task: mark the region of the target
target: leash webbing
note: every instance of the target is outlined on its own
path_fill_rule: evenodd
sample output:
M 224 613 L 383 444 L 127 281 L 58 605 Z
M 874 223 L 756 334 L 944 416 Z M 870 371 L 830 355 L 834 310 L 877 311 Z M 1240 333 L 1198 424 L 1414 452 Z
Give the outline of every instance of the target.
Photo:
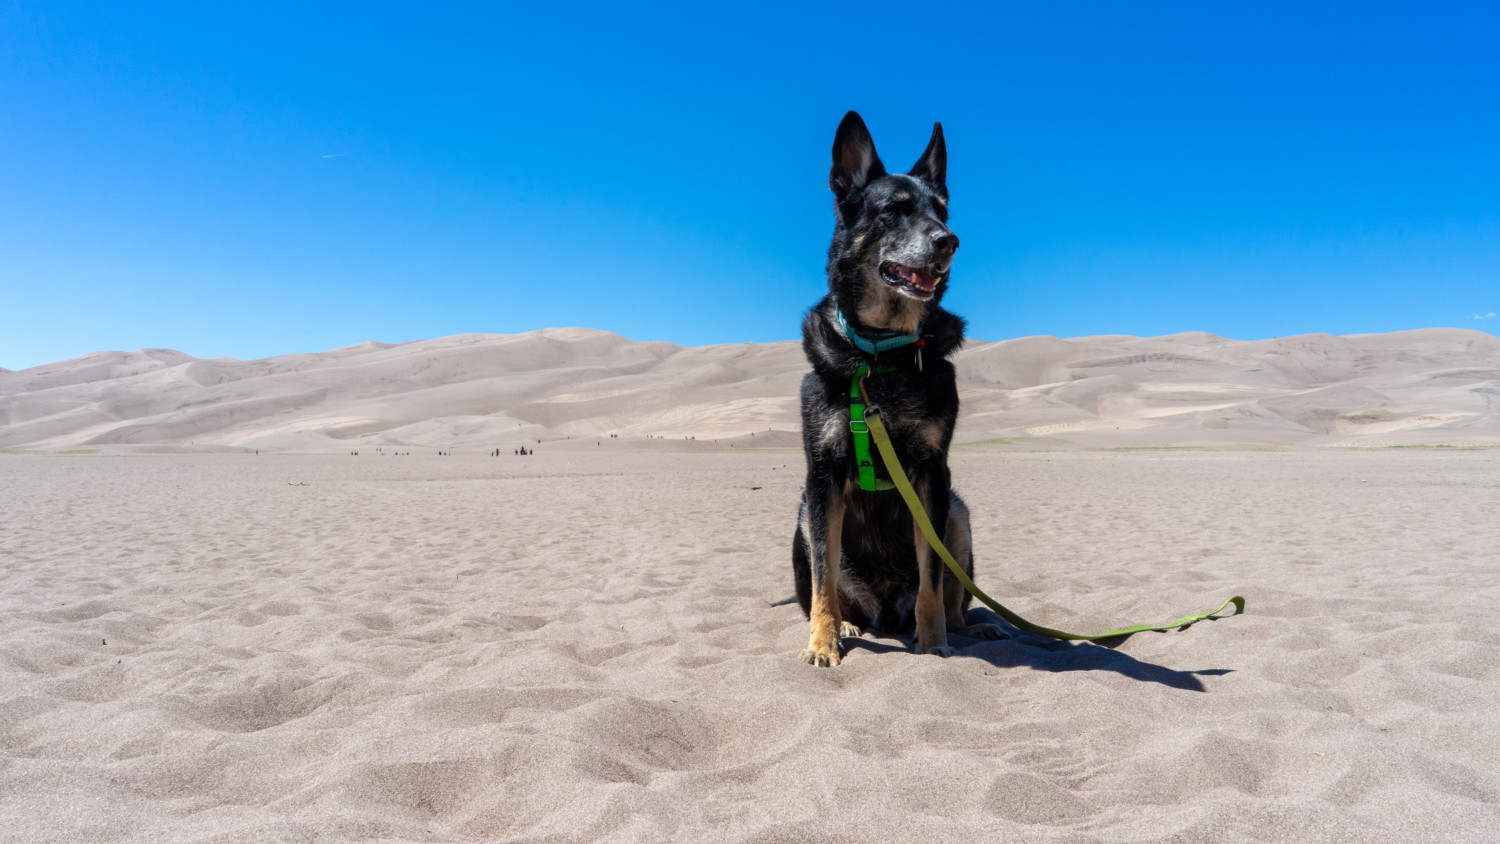
M 1139 625 L 1092 635 L 1075 634 L 1043 627 L 1026 620 L 988 596 L 966 575 L 939 538 L 897 458 L 877 408 L 861 414 L 864 423 L 873 437 L 896 488 L 900 493 L 929 544 L 959 581 L 971 594 L 1012 625 L 1024 631 L 1056 639 L 1090 641 L 1127 635 L 1147 631 L 1164 631 L 1184 627 L 1216 615 L 1233 603 L 1236 616 L 1244 611 L 1245 603 L 1243 597 L 1233 596 L 1213 611 L 1188 616 L 1165 625 Z

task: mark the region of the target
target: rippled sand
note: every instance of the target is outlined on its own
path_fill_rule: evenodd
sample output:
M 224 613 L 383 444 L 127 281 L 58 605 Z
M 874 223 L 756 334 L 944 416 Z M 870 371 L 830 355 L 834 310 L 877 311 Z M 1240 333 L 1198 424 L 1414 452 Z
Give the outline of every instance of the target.
M 990 643 L 959 640 L 955 658 L 916 657 L 895 637 L 854 640 L 843 666 L 816 670 L 795 660 L 807 631 L 798 607 L 768 605 L 790 594 L 789 551 L 801 471 L 799 452 L 649 453 L 602 448 L 597 454 L 544 453 L 531 458 L 232 455 L 0 455 L 0 837 L 7 841 L 606 840 L 825 841 L 1486 840 L 1500 822 L 1500 586 L 1500 451 L 1026 452 L 972 446 L 954 454 L 955 481 L 973 508 L 980 584 L 1035 622 L 1083 630 L 1174 618 L 1244 594 L 1250 613 L 1174 633 L 1137 635 L 1115 649 L 1017 636 Z

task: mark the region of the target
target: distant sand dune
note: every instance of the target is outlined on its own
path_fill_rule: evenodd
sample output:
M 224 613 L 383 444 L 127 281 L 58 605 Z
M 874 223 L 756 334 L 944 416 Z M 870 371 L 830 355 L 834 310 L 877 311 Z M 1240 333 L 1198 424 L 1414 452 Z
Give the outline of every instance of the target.
M 509 447 L 525 442 L 604 437 L 728 440 L 758 432 L 798 430 L 797 389 L 806 366 L 797 342 L 685 348 L 662 342 L 634 342 L 610 333 L 572 327 L 512 335 L 469 334 L 401 344 L 365 343 L 329 351 L 256 360 L 199 359 L 167 349 L 99 353 L 17 372 L 0 373 L 0 447 L 59 448 L 72 446 L 341 451 L 362 446 Z M 1428 329 L 1376 335 L 1311 335 L 1245 342 L 1199 332 L 1157 337 L 1020 338 L 996 343 L 973 343 L 957 356 L 964 409 L 958 440 L 1057 435 L 1083 446 L 1261 443 L 1292 445 L 1421 444 L 1500 445 L 1500 338 L 1467 329 Z

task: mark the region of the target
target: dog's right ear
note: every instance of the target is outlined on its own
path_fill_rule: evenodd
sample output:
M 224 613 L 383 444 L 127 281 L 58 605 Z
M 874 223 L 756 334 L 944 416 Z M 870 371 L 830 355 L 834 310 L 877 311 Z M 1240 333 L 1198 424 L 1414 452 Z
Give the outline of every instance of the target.
M 931 184 L 946 201 L 947 196 L 946 179 L 946 149 L 941 122 L 934 124 L 933 132 L 928 145 L 921 158 L 908 174 L 921 179 Z
M 829 184 L 838 201 L 842 202 L 850 192 L 862 188 L 871 181 L 885 175 L 885 170 L 876 152 L 873 140 L 859 113 L 851 110 L 845 116 L 838 127 L 834 141 Z

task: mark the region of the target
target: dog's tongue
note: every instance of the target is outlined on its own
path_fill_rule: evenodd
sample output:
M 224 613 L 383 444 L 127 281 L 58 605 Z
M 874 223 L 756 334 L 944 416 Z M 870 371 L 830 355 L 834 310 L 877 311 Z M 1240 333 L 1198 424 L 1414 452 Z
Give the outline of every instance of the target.
M 925 291 L 932 291 L 938 283 L 938 276 L 927 274 L 924 270 L 900 264 L 895 264 L 895 271 L 904 281 L 908 281 L 914 286 Z

